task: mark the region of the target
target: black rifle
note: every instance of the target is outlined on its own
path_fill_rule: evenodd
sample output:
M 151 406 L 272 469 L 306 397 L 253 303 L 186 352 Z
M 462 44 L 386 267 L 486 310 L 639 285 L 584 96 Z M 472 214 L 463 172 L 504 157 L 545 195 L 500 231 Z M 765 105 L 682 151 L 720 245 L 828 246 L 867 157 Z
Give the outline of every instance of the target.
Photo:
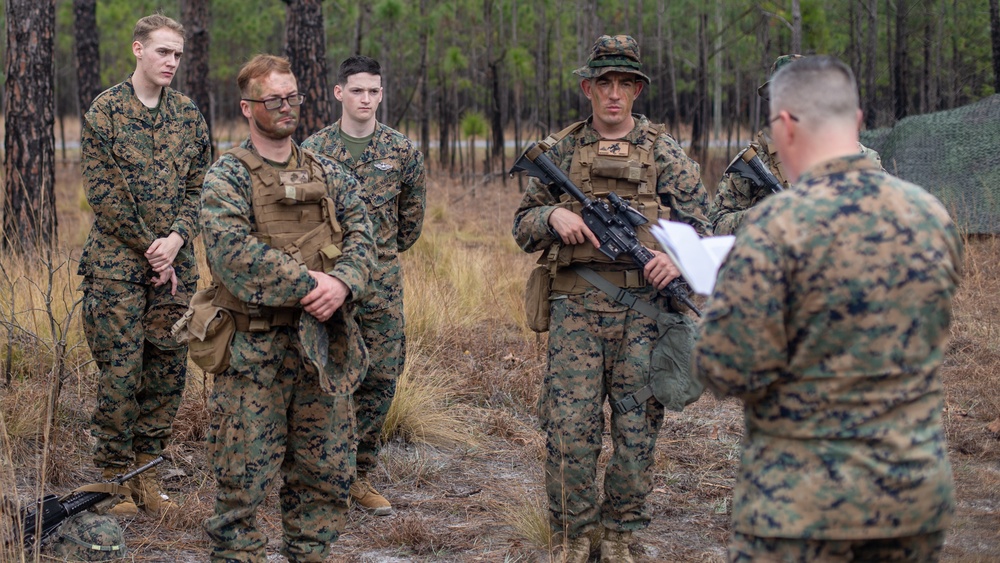
M 77 491 L 61 497 L 54 495 L 48 495 L 31 506 L 21 509 L 21 524 L 23 532 L 23 545 L 25 549 L 32 548 L 36 541 L 46 540 L 65 520 L 98 504 L 111 496 L 110 492 L 99 492 Z M 120 485 L 164 461 L 162 455 L 134 470 L 115 479 L 108 481 L 109 484 Z
M 724 173 L 735 173 L 744 178 L 750 180 L 753 184 L 759 188 L 769 188 L 774 194 L 784 190 L 782 185 L 774 175 L 762 162 L 756 152 L 752 147 L 747 147 L 738 154 L 729 165 Z
M 607 201 L 589 198 L 533 143 L 515 162 L 509 174 L 524 171 L 548 185 L 553 184 L 565 193 L 578 200 L 584 206 L 581 213 L 585 223 L 600 242 L 599 251 L 612 260 L 625 253 L 642 269 L 653 257 L 652 253 L 639 242 L 635 228 L 648 222 L 646 218 L 613 192 L 608 194 Z M 687 290 L 680 278 L 675 278 L 664 289 L 670 296 L 685 304 L 700 317 L 701 312 L 690 298 Z

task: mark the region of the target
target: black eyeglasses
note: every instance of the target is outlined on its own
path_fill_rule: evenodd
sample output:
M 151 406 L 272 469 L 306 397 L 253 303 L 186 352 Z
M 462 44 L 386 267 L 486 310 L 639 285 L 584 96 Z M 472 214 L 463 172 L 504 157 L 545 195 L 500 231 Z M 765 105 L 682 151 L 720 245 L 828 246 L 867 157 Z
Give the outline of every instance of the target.
M 799 122 L 799 118 L 796 116 L 792 114 L 788 113 L 790 119 L 795 122 Z M 769 126 L 770 125 L 772 124 L 779 119 L 780 119 L 780 115 L 776 116 L 768 121 Z
M 300 106 L 304 101 L 305 95 L 300 93 L 298 94 L 294 94 L 284 97 L 278 97 L 261 100 L 242 98 L 243 101 L 262 103 L 265 109 L 270 110 L 277 110 L 286 102 L 291 106 Z

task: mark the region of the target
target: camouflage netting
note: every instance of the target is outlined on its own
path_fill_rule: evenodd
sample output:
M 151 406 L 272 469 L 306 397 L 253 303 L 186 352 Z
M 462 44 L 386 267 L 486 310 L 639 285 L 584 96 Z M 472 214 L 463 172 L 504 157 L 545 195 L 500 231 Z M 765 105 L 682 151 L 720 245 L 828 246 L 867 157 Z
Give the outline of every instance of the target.
M 962 230 L 970 234 L 994 234 L 1000 232 L 1000 93 L 970 105 L 951 110 L 905 118 L 891 128 L 861 132 L 862 143 L 880 153 L 884 168 L 889 172 L 923 187 L 941 200 Z

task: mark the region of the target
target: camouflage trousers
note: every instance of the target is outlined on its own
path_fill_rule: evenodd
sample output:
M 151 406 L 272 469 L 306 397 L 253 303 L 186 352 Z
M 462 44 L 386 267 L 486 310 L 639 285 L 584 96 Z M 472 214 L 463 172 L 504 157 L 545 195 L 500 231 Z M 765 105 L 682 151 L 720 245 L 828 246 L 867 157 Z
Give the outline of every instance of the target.
M 332 395 L 322 392 L 317 375 L 305 369 L 294 329 L 285 327 L 261 333 L 237 332 L 233 340 L 231 368 L 216 376 L 212 393 L 208 448 L 217 483 L 215 514 L 204 522 L 211 544 L 212 561 L 265 562 L 267 537 L 256 527 L 256 513 L 279 474 L 283 478 L 279 492 L 283 531 L 282 553 L 291 561 L 326 561 L 331 543 L 337 540 L 345 525 L 351 476 L 350 463 L 353 426 L 353 411 L 350 395 Z
M 136 454 L 160 455 L 171 434 L 171 425 L 179 407 L 186 378 L 187 348 L 176 343 L 169 335 L 170 328 L 186 311 L 189 294 L 179 286 L 176 295 L 170 295 L 170 284 L 161 287 L 100 278 L 86 278 L 82 285 L 83 298 L 82 307 L 85 336 L 99 371 L 97 402 L 92 418 L 91 434 L 97 439 L 94 456 L 95 466 L 121 468 L 128 467 Z
M 396 389 L 396 383 L 403 369 L 405 361 L 405 340 L 403 307 L 400 303 L 389 308 L 359 315 L 358 320 L 369 356 L 370 363 L 367 373 L 353 396 L 356 416 L 357 454 L 356 464 L 358 473 L 365 473 L 373 469 L 377 464 L 382 429 Z
M 909 563 L 931 563 L 939 561 L 945 538 L 945 531 L 905 537 L 862 540 L 818 540 L 787 538 L 764 538 L 734 532 L 728 547 L 728 558 L 729 562 L 780 563 L 877 563 L 886 562 Z
M 613 453 L 604 472 L 604 500 L 598 505 L 597 473 L 605 423 L 604 400 L 616 401 L 646 385 L 651 347 L 658 333 L 655 321 L 613 302 L 600 291 L 592 290 L 584 294 L 550 301 L 551 319 L 548 349 L 548 369 L 540 398 L 539 418 L 546 438 L 545 481 L 553 532 L 573 538 L 588 532 L 600 525 L 618 531 L 634 531 L 647 527 L 651 516 L 645 501 L 651 490 L 655 443 L 665 410 L 653 399 L 623 415 L 612 411 L 610 425 Z

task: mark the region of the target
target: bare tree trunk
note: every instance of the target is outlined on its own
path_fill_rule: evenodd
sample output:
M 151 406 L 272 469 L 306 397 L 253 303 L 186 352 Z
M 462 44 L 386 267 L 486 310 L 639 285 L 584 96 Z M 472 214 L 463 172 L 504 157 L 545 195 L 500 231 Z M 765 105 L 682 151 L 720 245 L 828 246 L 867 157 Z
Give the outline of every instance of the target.
M 74 16 L 74 30 L 78 88 L 79 113 L 82 119 L 92 102 L 102 90 L 100 76 L 99 37 L 95 32 L 97 28 L 96 15 L 96 0 L 73 0 Z
M 286 21 L 286 42 L 285 51 L 291 63 L 293 73 L 297 78 L 299 91 L 307 96 L 308 102 L 301 106 L 300 119 L 294 138 L 300 141 L 332 122 L 332 104 L 327 77 L 326 50 L 322 0 L 283 0 L 287 4 Z
M 989 0 L 991 36 L 994 79 L 994 88 L 995 92 L 1000 92 L 1000 1 L 996 0 Z
M 865 124 L 868 129 L 875 129 L 877 116 L 876 107 L 876 77 L 877 37 L 877 0 L 868 0 L 867 11 L 868 18 L 866 48 L 865 95 Z
M 430 116 L 428 56 L 429 31 L 428 27 L 427 0 L 420 0 L 421 34 L 421 63 L 420 76 L 421 84 L 420 107 L 420 141 L 421 151 L 425 157 L 425 168 L 429 173 L 431 166 L 431 161 L 427 158 L 430 148 Z
M 490 89 L 489 108 L 492 138 L 490 150 L 485 159 L 486 165 L 484 173 L 489 175 L 492 171 L 494 161 L 499 161 L 501 169 L 505 169 L 504 154 L 504 137 L 501 106 L 500 77 L 500 67 L 504 58 L 504 48 L 498 55 L 494 56 L 492 12 L 493 14 L 493 0 L 484 0 L 484 28 L 486 32 L 486 57 L 489 73 Z
M 201 112 L 208 126 L 210 139 L 212 139 L 211 131 L 213 122 L 212 113 L 210 71 L 209 63 L 211 6 L 211 0 L 182 0 L 181 17 L 187 36 L 185 48 L 184 85 L 184 92 L 191 97 Z
M 895 59 L 893 68 L 895 77 L 894 91 L 895 105 L 895 116 L 898 121 L 908 115 L 908 87 L 909 78 L 907 40 L 907 0 L 896 0 L 896 42 Z
M 708 15 L 704 13 L 698 16 L 697 42 L 698 46 L 698 61 L 695 90 L 697 103 L 697 107 L 692 122 L 692 133 L 691 148 L 696 160 L 704 162 L 706 154 L 707 119 L 709 111 L 708 106 L 708 71 L 707 66 L 708 36 Z
M 715 35 L 713 54 L 714 59 L 713 70 L 712 123 L 713 137 L 716 139 L 721 138 L 722 110 L 722 34 L 717 31 Z M 722 0 L 716 0 L 715 5 L 715 12 L 716 30 L 721 30 L 723 26 L 722 15 Z
M 800 0 L 791 0 L 792 27 L 791 48 L 792 53 L 801 53 L 802 49 L 802 16 Z
M 5 68 L 6 86 L 4 90 L 5 146 L 5 198 L 3 214 L 3 245 L 14 251 L 34 254 L 44 248 L 49 248 L 57 242 L 57 221 L 54 191 L 55 182 L 54 143 L 54 70 L 55 0 L 6 0 L 7 51 Z

